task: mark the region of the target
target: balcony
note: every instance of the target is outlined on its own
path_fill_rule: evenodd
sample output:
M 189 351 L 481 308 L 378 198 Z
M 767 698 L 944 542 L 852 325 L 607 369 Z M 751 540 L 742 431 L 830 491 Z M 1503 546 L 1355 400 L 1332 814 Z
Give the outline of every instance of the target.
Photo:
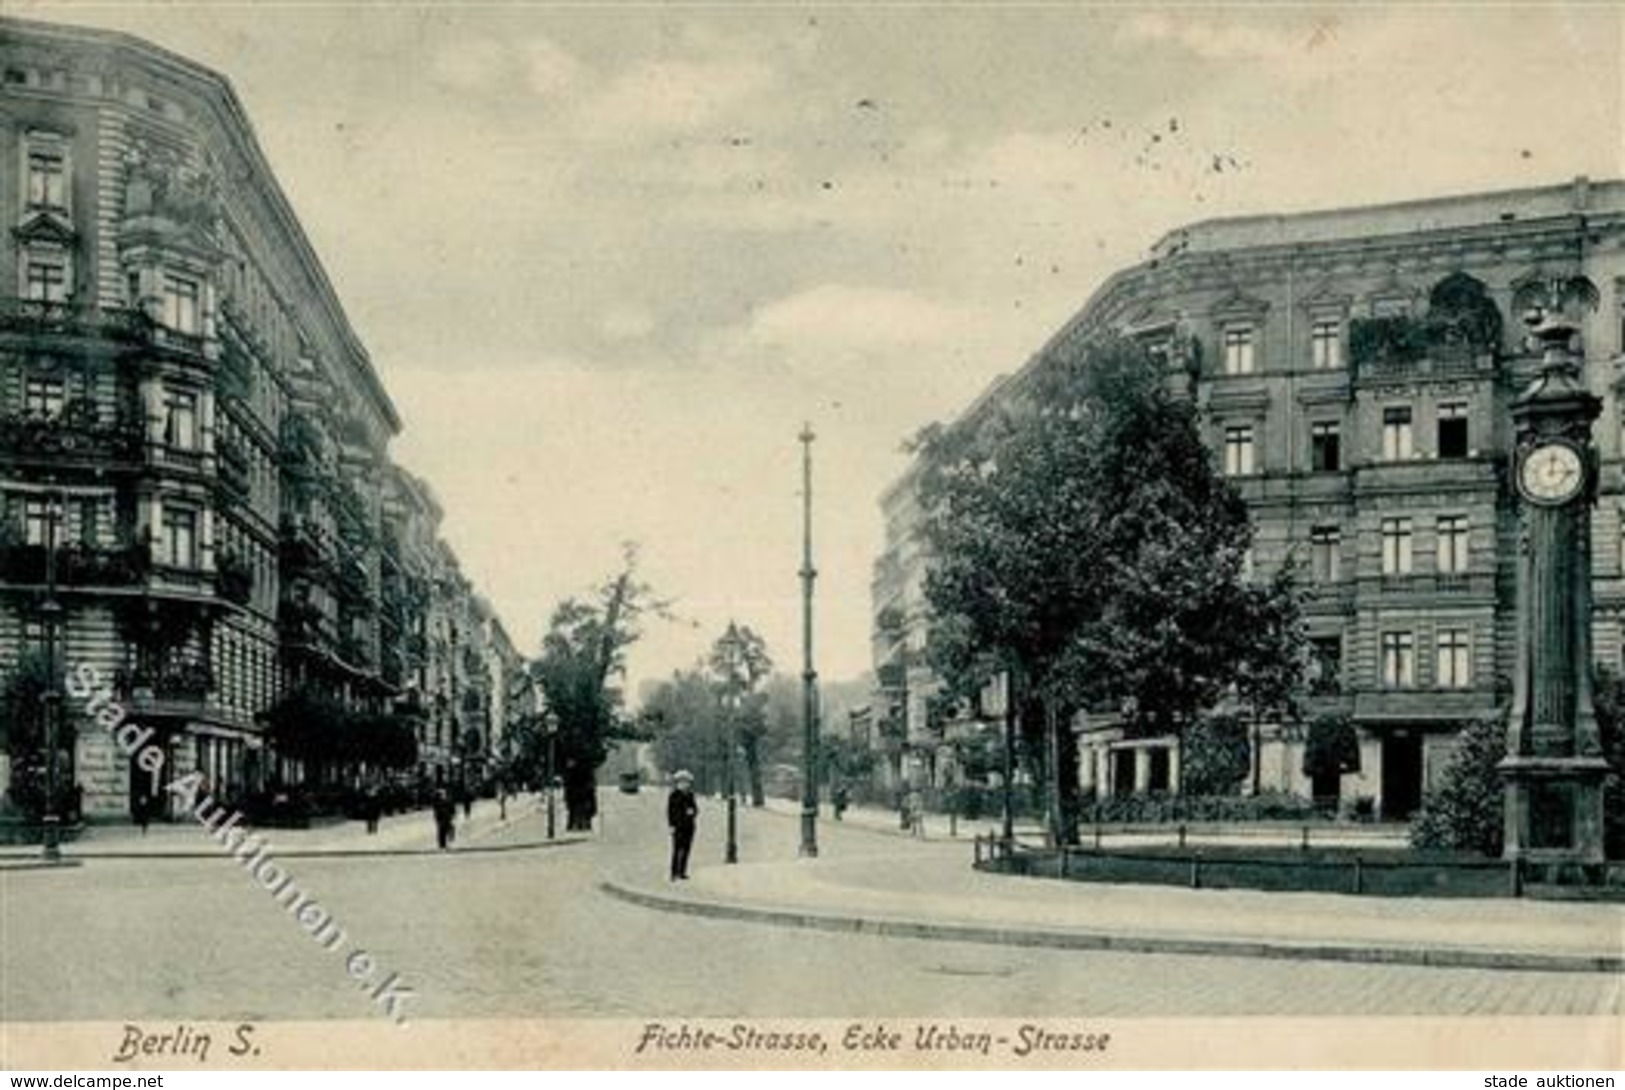
M 253 569 L 247 562 L 229 554 L 219 557 L 216 567 L 216 585 L 218 594 L 225 599 L 238 605 L 246 605 L 251 601 L 255 582 Z
M 1392 382 L 1428 377 L 1492 377 L 1496 369 L 1495 344 L 1486 336 L 1464 331 L 1460 323 L 1439 319 L 1400 315 L 1352 319 L 1349 324 L 1349 353 L 1355 376 L 1359 381 Z
M 278 625 L 283 641 L 299 644 L 314 645 L 323 642 L 326 636 L 326 622 L 322 612 L 315 604 L 295 599 L 285 599 L 279 604 Z
M 131 545 L 105 549 L 68 545 L 57 550 L 57 582 L 65 587 L 125 587 L 143 583 L 150 569 L 150 556 L 146 545 Z M 0 547 L 0 582 L 18 585 L 44 585 L 46 578 L 46 548 L 42 545 L 11 545 Z
M 102 338 L 124 342 L 139 341 L 144 335 L 145 316 L 135 311 L 120 309 L 101 309 L 69 303 L 54 303 L 34 300 L 0 299 L 0 334 L 17 333 L 33 339 L 60 338 Z
M 281 541 L 281 558 L 291 574 L 307 574 L 322 578 L 327 576 L 329 545 L 326 536 L 316 524 L 306 519 L 292 517 L 283 519 L 280 529 Z
M 156 468 L 193 474 L 200 474 L 203 470 L 206 456 L 204 450 L 163 444 L 151 449 L 151 464 Z
M 0 416 L 0 455 L 22 461 L 59 463 L 66 460 L 137 462 L 140 458 L 144 438 L 138 425 L 120 421 L 102 423 L 94 406 L 80 401 L 70 401 L 59 414 L 52 417 L 21 415 Z
M 116 680 L 118 690 L 122 695 L 139 700 L 201 702 L 207 699 L 215 684 L 212 668 L 204 662 L 172 662 L 120 672 Z
M 246 502 L 252 498 L 252 483 L 250 463 L 247 453 L 238 442 L 222 438 L 217 443 L 217 480 L 229 497 Z

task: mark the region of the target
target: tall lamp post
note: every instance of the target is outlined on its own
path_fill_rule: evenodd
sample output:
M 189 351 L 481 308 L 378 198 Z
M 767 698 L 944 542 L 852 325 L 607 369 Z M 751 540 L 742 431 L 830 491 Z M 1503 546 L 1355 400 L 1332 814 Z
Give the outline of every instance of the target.
M 57 599 L 57 539 L 61 494 L 53 492 L 47 503 L 45 534 L 45 594 L 41 610 L 46 659 L 47 684 L 41 700 L 45 749 L 45 793 L 42 820 L 42 858 L 48 862 L 60 861 L 60 817 L 57 811 L 58 785 L 58 756 L 62 695 L 59 684 L 57 644 L 62 607 Z
M 802 800 L 800 856 L 810 858 L 818 855 L 816 826 L 818 801 L 817 775 L 819 763 L 816 687 L 816 674 L 813 657 L 813 590 L 816 573 L 812 559 L 811 510 L 812 499 L 811 446 L 815 436 L 809 423 L 805 423 L 798 438 L 803 448 L 803 560 L 800 572 L 803 596 L 803 717 L 804 768 Z
M 742 663 L 742 637 L 736 624 L 731 620 L 720 644 L 724 652 L 721 665 L 724 674 L 719 693 L 719 698 L 724 718 L 726 819 L 725 864 L 738 863 L 738 829 L 736 767 L 738 744 L 738 724 L 737 709 L 740 671 L 745 668 Z

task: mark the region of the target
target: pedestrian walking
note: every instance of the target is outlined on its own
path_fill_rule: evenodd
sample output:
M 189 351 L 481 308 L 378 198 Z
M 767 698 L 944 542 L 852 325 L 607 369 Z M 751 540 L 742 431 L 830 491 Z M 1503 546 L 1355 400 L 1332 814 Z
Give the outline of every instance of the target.
M 432 810 L 436 827 L 438 847 L 442 850 L 447 849 L 454 840 L 456 807 L 452 799 L 444 789 L 440 787 L 433 796 Z
M 461 803 L 463 810 L 463 815 L 465 819 L 471 819 L 471 810 L 473 802 L 473 790 L 466 786 L 460 788 Z
M 366 823 L 366 830 L 368 835 L 373 835 L 377 833 L 382 809 L 382 800 L 380 790 L 376 784 L 370 784 L 366 789 L 363 801 L 363 810 Z
M 905 798 L 905 808 L 907 828 L 912 837 L 924 838 L 924 828 L 923 799 L 917 788 L 911 788 Z
M 134 818 L 143 836 L 147 834 L 150 817 L 150 811 L 146 791 L 137 791 L 133 799 Z
M 684 769 L 674 775 L 674 787 L 668 799 L 668 821 L 672 834 L 672 847 L 670 877 L 672 881 L 688 879 L 687 868 L 697 821 L 697 802 L 692 790 L 693 776 Z

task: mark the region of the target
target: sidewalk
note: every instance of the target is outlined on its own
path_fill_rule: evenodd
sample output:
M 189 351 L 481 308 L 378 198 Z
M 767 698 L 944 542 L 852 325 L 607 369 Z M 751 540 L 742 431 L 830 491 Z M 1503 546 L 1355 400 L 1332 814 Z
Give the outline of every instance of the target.
M 1024 946 L 1558 971 L 1625 972 L 1625 905 L 1516 900 L 1395 898 L 1064 882 L 989 874 L 972 870 L 968 829 L 957 842 L 880 839 L 868 821 L 853 821 L 850 831 L 826 819 L 820 823 L 821 858 L 700 867 L 689 884 L 660 885 L 605 882 L 605 892 L 648 908 L 794 927 Z M 788 806 L 769 806 L 767 823 L 788 818 Z
M 438 852 L 434 823 L 428 808 L 381 819 L 377 834 L 368 835 L 364 821 L 350 820 L 305 829 L 267 828 L 250 830 L 271 842 L 280 857 L 426 854 Z M 218 856 L 223 849 L 199 823 L 191 820 L 151 824 L 145 835 L 132 824 L 88 825 L 78 838 L 61 845 L 64 859 L 119 858 L 189 858 Z M 459 807 L 453 850 L 499 850 L 550 843 L 542 838 L 546 801 L 530 794 L 509 798 L 504 821 L 497 800 L 483 798 L 474 804 L 471 818 L 465 820 Z M 0 868 L 39 860 L 40 848 L 36 845 L 0 845 Z M 499 846 L 485 843 L 496 833 L 511 830 L 524 821 L 534 822 L 537 835 Z M 563 843 L 567 838 L 561 836 L 551 843 Z M 562 834 L 562 807 L 558 820 Z

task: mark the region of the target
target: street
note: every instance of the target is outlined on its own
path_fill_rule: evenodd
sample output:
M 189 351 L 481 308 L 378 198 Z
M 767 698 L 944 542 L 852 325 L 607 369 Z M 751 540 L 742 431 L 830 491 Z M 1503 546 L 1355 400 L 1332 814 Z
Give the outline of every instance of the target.
M 284 867 L 348 935 L 346 950 L 323 949 L 239 866 L 227 859 L 95 859 L 62 871 L 0 871 L 0 1021 L 48 1020 L 365 1018 L 375 1007 L 346 974 L 345 953 L 359 947 L 416 992 L 402 1007 L 408 1018 L 859 1015 L 1068 1016 L 1601 1014 L 1621 1011 L 1621 981 L 1606 974 L 1465 970 L 1215 957 L 1077 952 L 801 931 L 655 912 L 611 899 L 596 888 L 605 877 L 664 881 L 663 798 L 652 792 L 630 797 L 605 791 L 603 830 L 586 841 L 527 850 L 341 858 L 285 858 Z M 797 826 L 784 816 L 742 810 L 741 860 L 794 857 Z M 819 823 L 824 853 L 906 853 L 917 849 L 910 840 L 824 822 Z M 695 870 L 722 865 L 722 809 L 705 799 L 695 849 Z M 542 841 L 543 818 L 533 810 L 478 843 L 493 846 Z

